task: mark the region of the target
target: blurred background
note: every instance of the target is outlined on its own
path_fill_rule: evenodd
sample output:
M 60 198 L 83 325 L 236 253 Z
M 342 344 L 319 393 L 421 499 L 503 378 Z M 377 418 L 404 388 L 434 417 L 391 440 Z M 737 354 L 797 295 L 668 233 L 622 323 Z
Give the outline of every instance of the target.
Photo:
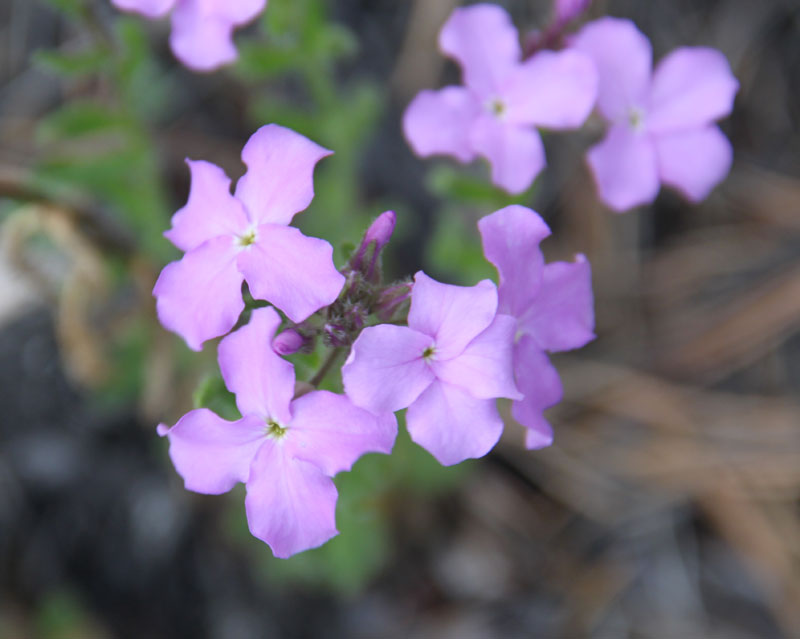
M 586 19 L 606 14 L 631 18 L 652 41 L 656 58 L 681 45 L 707 45 L 723 50 L 741 84 L 733 115 L 721 124 L 736 149 L 732 174 L 703 204 L 692 206 L 665 190 L 653 205 L 618 216 L 599 204 L 582 156 L 604 128 L 593 119 L 580 131 L 545 136 L 549 166 L 528 192 L 514 199 L 488 186 L 486 166 L 414 158 L 402 137 L 399 118 L 416 91 L 458 82 L 458 70 L 436 51 L 436 33 L 458 0 L 271 0 L 261 19 L 237 33 L 239 63 L 210 75 L 191 74 L 167 49 L 168 21 L 151 22 L 118 12 L 105 0 L 4 0 L 0 5 L 0 637 L 14 639 L 345 637 L 684 637 L 757 638 L 800 637 L 800 13 L 797 0 L 595 0 Z M 189 192 L 184 156 L 219 163 L 234 179 L 244 172 L 238 154 L 251 132 L 268 121 L 290 126 L 336 152 L 316 169 L 316 201 L 295 221 L 306 232 L 331 241 L 339 265 L 371 219 L 387 208 L 398 212 L 398 227 L 383 264 L 392 278 L 424 269 L 439 279 L 467 285 L 494 273 L 480 253 L 476 219 L 514 200 L 537 209 L 555 231 L 542 247 L 551 261 L 584 252 L 593 264 L 598 339 L 585 349 L 554 358 L 564 382 L 565 400 L 548 413 L 557 437 L 549 450 L 524 451 L 522 429 L 510 421 L 500 445 L 487 457 L 444 470 L 402 434 L 392 457 L 369 455 L 337 479 L 339 538 L 284 562 L 247 533 L 241 489 L 221 498 L 186 493 L 154 428 L 159 421 L 172 422 L 194 405 L 214 406 L 222 395 L 213 344 L 197 355 L 157 324 L 150 291 L 161 266 L 179 255 L 161 235 Z M 546 27 L 552 10 L 548 0 L 501 1 L 523 32 Z

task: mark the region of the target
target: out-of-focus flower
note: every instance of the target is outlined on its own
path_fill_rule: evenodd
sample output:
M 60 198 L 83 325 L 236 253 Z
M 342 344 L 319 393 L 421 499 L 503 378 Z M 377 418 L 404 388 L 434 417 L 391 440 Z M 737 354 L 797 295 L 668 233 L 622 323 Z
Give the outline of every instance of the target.
M 662 59 L 653 72 L 651 44 L 630 20 L 606 17 L 588 24 L 575 36 L 571 47 L 592 56 L 599 72 L 598 109 L 611 126 L 605 138 L 588 152 L 588 160 L 598 186 L 601 199 L 614 210 L 623 211 L 654 200 L 662 183 L 676 188 L 692 202 L 701 201 L 728 174 L 732 161 L 732 146 L 714 122 L 730 113 L 738 84 L 724 55 L 715 49 L 700 47 L 685 47 L 677 49 Z
M 439 45 L 444 54 L 458 62 L 463 72 L 464 87 L 449 86 L 437 91 L 426 90 L 417 95 L 405 112 L 403 122 L 405 136 L 416 153 L 421 156 L 440 154 L 452 156 L 462 162 L 470 162 L 478 155 L 485 157 L 491 165 L 492 182 L 511 193 L 518 193 L 528 188 L 546 163 L 542 140 L 536 128 L 566 129 L 579 127 L 590 113 L 596 97 L 597 78 L 594 66 L 588 57 L 573 50 L 558 52 L 542 51 L 523 62 L 518 33 L 505 10 L 495 5 L 480 4 L 454 10 L 440 32 Z
M 134 11 L 152 19 L 163 17 L 171 11 L 172 29 L 170 39 L 171 47 L 177 58 L 189 68 L 199 71 L 209 71 L 234 61 L 238 56 L 232 37 L 233 31 L 238 27 L 248 23 L 264 10 L 268 0 L 112 0 L 114 5 L 125 11 Z
M 499 299 L 498 312 L 514 317 L 516 321 L 514 337 L 514 370 L 517 387 L 524 396 L 512 403 L 512 416 L 527 428 L 526 447 L 539 448 L 552 444 L 552 428 L 542 415 L 544 409 L 561 400 L 562 388 L 558 375 L 545 353 L 569 350 L 581 347 L 594 338 L 594 320 L 590 265 L 580 254 L 574 262 L 556 262 L 545 265 L 539 245 L 551 232 L 538 214 L 525 207 L 513 205 L 482 218 L 479 222 L 485 256 L 497 268 L 499 275 Z
M 159 425 L 159 432 L 170 440 L 170 456 L 187 489 L 206 494 L 219 494 L 229 491 L 238 481 L 246 484 L 247 494 L 245 502 L 249 527 L 253 535 L 266 542 L 277 557 L 285 557 L 319 545 L 336 535 L 335 514 L 337 491 L 331 477 L 339 472 L 349 470 L 358 458 L 368 452 L 390 453 L 397 433 L 397 422 L 392 414 L 376 416 L 353 405 L 347 397 L 325 391 L 313 391 L 293 400 L 295 377 L 293 366 L 275 354 L 271 346 L 275 332 L 282 321 L 273 308 L 254 310 L 250 323 L 222 340 L 219 347 L 219 364 L 226 385 L 235 395 L 242 418 L 230 423 L 207 409 L 193 410 L 181 418 L 173 428 Z
M 496 397 L 522 398 L 513 381 L 511 348 L 515 326 L 514 318 L 496 314 L 498 300 L 496 286 L 487 279 L 472 288 L 442 284 L 419 272 L 415 275 L 407 326 L 379 325 L 364 329 L 355 342 L 342 372 L 345 391 L 354 403 L 379 414 L 408 407 L 406 418 L 409 433 L 414 441 L 425 448 L 442 464 L 449 465 L 487 454 L 500 438 L 503 426 L 494 401 Z
M 299 322 L 336 299 L 344 283 L 344 278 L 333 265 L 331 244 L 320 239 L 307 237 L 289 225 L 295 213 L 306 208 L 313 198 L 313 171 L 316 163 L 331 152 L 290 130 L 273 124 L 262 127 L 249 139 L 241 154 L 249 171 L 237 182 L 235 196 L 230 194 L 230 180 L 219 167 L 205 161 L 187 161 L 193 177 L 188 203 L 173 216 L 172 228 L 164 234 L 175 246 L 187 252 L 182 259 L 165 266 L 154 288 L 159 318 L 165 327 L 181 335 L 192 349 L 200 350 L 205 340 L 227 333 L 234 325 L 245 305 L 240 290 L 245 279 L 254 298 L 268 301 L 283 311 L 293 322 Z

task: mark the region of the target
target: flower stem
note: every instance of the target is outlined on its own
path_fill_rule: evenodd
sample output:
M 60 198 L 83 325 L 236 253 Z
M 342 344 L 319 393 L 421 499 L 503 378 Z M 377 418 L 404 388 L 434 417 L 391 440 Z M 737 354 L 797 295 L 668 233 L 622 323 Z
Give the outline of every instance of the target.
M 315 374 L 309 381 L 309 383 L 316 388 L 323 381 L 325 377 L 337 360 L 342 350 L 341 346 L 332 350 L 317 372 Z

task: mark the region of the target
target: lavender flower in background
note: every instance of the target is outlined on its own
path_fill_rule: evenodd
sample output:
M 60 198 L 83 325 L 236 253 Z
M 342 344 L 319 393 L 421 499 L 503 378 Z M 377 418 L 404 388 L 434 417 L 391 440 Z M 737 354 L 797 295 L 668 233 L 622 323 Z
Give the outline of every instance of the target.
M 169 438 L 171 458 L 187 489 L 206 494 L 220 494 L 228 491 L 239 481 L 247 486 L 246 508 L 248 523 L 252 534 L 267 543 L 277 557 L 283 558 L 321 544 L 337 534 L 335 519 L 337 491 L 331 478 L 338 472 L 349 470 L 357 459 L 367 452 L 390 453 L 398 430 L 396 420 L 390 413 L 377 416 L 355 406 L 345 396 L 323 391 L 313 391 L 294 399 L 295 377 L 293 366 L 272 351 L 273 337 L 281 321 L 273 308 L 254 310 L 249 324 L 223 339 L 219 347 L 219 364 L 227 388 L 234 393 L 242 418 L 230 423 L 207 409 L 193 410 L 181 418 L 173 428 L 159 425 L 159 433 Z
M 161 18 L 171 11 L 171 30 L 170 44 L 175 56 L 186 66 L 197 71 L 210 71 L 236 60 L 237 52 L 232 37 L 234 29 L 251 21 L 264 10 L 268 0 L 111 0 L 118 9 L 137 12 L 151 19 Z
M 596 64 L 599 75 L 598 109 L 611 126 L 605 138 L 588 152 L 588 160 L 602 200 L 613 210 L 622 211 L 654 201 L 662 183 L 677 189 L 692 202 L 701 201 L 728 174 L 732 161 L 732 145 L 713 122 L 730 114 L 738 84 L 724 55 L 714 49 L 702 47 L 685 47 L 677 49 L 662 59 L 653 72 L 651 44 L 630 20 L 606 17 L 588 24 L 578 33 L 572 42 L 574 49 L 590 55 Z
M 442 52 L 460 64 L 465 87 L 446 87 L 438 91 L 425 90 L 415 97 L 404 114 L 403 127 L 406 139 L 419 156 L 449 155 L 464 163 L 469 162 L 479 155 L 487 159 L 491 166 L 492 182 L 511 193 L 520 193 L 530 186 L 546 163 L 541 137 L 534 127 L 568 129 L 581 126 L 593 107 L 597 89 L 597 76 L 591 60 L 581 53 L 571 50 L 561 52 L 543 51 L 523 62 L 518 33 L 505 10 L 495 5 L 479 4 L 455 10 L 442 28 L 438 39 Z
M 408 407 L 406 422 L 412 439 L 427 450 L 443 465 L 452 465 L 469 458 L 481 457 L 494 447 L 504 427 L 494 397 L 522 398 L 513 382 L 511 352 L 515 323 L 512 317 L 497 314 L 497 289 L 488 279 L 471 288 L 442 284 L 419 272 L 415 277 L 407 326 L 383 325 L 368 327 L 361 332 L 342 371 L 342 377 L 346 393 L 355 404 L 380 414 Z
M 530 449 L 551 445 L 553 437 L 552 428 L 542 415 L 544 409 L 560 401 L 562 390 L 558 374 L 544 353 L 569 350 L 581 347 L 593 339 L 594 316 L 590 265 L 580 254 L 574 262 L 557 262 L 545 264 L 539 245 L 551 232 L 539 215 L 527 208 L 515 205 L 507 207 L 481 219 L 479 225 L 485 256 L 497 268 L 499 275 L 499 301 L 498 312 L 514 317 L 516 321 L 514 340 L 514 370 L 517 387 L 524 396 L 512 403 L 512 416 L 527 428 L 526 446 Z
M 270 301 L 296 323 L 336 300 L 345 280 L 332 263 L 332 246 L 323 240 L 304 236 L 298 229 L 288 226 L 295 213 L 306 208 L 313 198 L 313 171 L 317 161 L 332 153 L 291 130 L 273 124 L 262 127 L 249 139 L 241 154 L 249 171 L 237 182 L 235 196 L 230 194 L 230 180 L 220 168 L 208 162 L 187 160 L 192 173 L 192 184 L 187 204 L 172 217 L 172 229 L 164 234 L 175 246 L 187 252 L 182 259 L 165 266 L 154 288 L 159 319 L 165 327 L 181 335 L 192 349 L 200 350 L 205 340 L 227 333 L 234 325 L 244 307 L 241 291 L 242 282 L 246 280 L 254 298 Z

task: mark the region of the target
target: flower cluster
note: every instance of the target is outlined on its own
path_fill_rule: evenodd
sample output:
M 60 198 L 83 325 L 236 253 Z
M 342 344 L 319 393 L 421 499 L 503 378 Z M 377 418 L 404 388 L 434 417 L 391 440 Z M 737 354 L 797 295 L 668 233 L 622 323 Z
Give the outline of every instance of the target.
M 152 19 L 161 18 L 171 12 L 171 26 L 170 45 L 176 57 L 189 68 L 199 71 L 209 71 L 234 61 L 238 57 L 232 38 L 234 29 L 251 21 L 264 10 L 268 0 L 112 0 L 113 4 L 121 10 L 135 12 Z
M 560 382 L 545 353 L 579 347 L 593 338 L 591 276 L 587 260 L 545 265 L 538 243 L 550 233 L 542 219 L 530 209 L 513 205 L 482 219 L 479 226 L 487 259 L 499 269 L 499 287 L 487 279 L 470 288 L 441 283 L 419 271 L 411 281 L 384 284 L 379 259 L 394 230 L 396 214 L 386 211 L 374 221 L 340 273 L 334 266 L 330 245 L 287 226 L 293 215 L 313 198 L 313 168 L 329 152 L 298 134 L 273 124 L 260 128 L 246 144 L 241 157 L 249 169 L 230 194 L 230 181 L 219 168 L 204 161 L 188 161 L 193 179 L 187 204 L 175 214 L 167 236 L 186 255 L 165 267 L 154 288 L 161 323 L 182 336 L 191 348 L 200 349 L 205 340 L 228 333 L 218 345 L 218 362 L 226 386 L 234 395 L 242 418 L 230 423 L 203 407 L 190 411 L 171 428 L 161 425 L 158 431 L 170 440 L 170 457 L 189 490 L 218 495 L 240 481 L 247 485 L 246 511 L 252 534 L 268 543 L 276 556 L 283 557 L 318 545 L 335 535 L 336 488 L 330 478 L 369 452 L 391 453 L 397 430 L 395 412 L 404 408 L 410 437 L 446 466 L 487 454 L 497 442 L 504 427 L 495 402 L 499 397 L 513 400 L 512 415 L 528 429 L 528 448 L 549 445 L 553 435 L 541 412 L 561 398 Z M 287 356 L 320 340 L 330 350 L 326 363 L 312 379 L 298 382 Z M 340 353 L 350 349 L 341 371 L 344 395 L 316 389 Z M 230 334 L 245 309 L 241 282 L 246 282 L 253 297 L 271 304 L 251 310 L 248 323 Z
M 218 362 L 226 387 L 234 394 L 241 419 L 228 422 L 205 408 L 193 409 L 170 428 L 162 424 L 158 431 L 170 441 L 170 456 L 189 490 L 216 495 L 244 482 L 249 529 L 281 558 L 321 544 L 336 534 L 335 513 L 337 493 L 332 477 L 369 452 L 391 453 L 397 432 L 396 411 L 404 410 L 410 438 L 446 466 L 488 454 L 505 428 L 496 400 L 511 400 L 511 416 L 525 428 L 527 449 L 551 445 L 554 432 L 542 413 L 561 399 L 563 387 L 548 354 L 578 348 L 595 338 L 591 268 L 582 254 L 570 262 L 546 263 L 539 245 L 551 232 L 540 216 L 526 206 L 510 205 L 482 218 L 477 225 L 486 259 L 497 268 L 499 279 L 464 287 L 438 282 L 419 270 L 412 279 L 384 283 L 380 256 L 395 230 L 396 215 L 388 210 L 373 222 L 346 263 L 337 270 L 329 242 L 305 236 L 289 223 L 312 202 L 314 167 L 331 152 L 289 129 L 272 124 L 260 128 L 243 147 L 242 160 L 248 169 L 231 194 L 231 180 L 210 162 L 187 160 L 192 183 L 186 205 L 174 214 L 167 238 L 185 255 L 164 268 L 154 288 L 160 321 L 198 351 L 208 339 L 219 337 Z M 440 49 L 462 67 L 464 86 L 419 93 L 402 118 L 406 137 L 418 155 L 448 154 L 465 163 L 480 155 L 489 161 L 493 182 L 514 194 L 526 190 L 546 164 L 538 128 L 579 128 L 595 107 L 610 126 L 604 139 L 588 152 L 588 161 L 604 203 L 618 211 L 654 200 L 662 183 L 677 188 L 691 200 L 701 200 L 726 175 L 731 163 L 731 146 L 713 122 L 729 113 L 738 86 L 723 55 L 709 48 L 679 48 L 652 70 L 650 42 L 627 20 L 605 18 L 586 25 L 577 35 L 564 37 L 565 28 L 587 8 L 590 0 L 558 0 L 552 27 L 528 36 L 524 53 L 507 12 L 483 3 L 455 10 L 440 31 Z M 236 55 L 229 38 L 233 27 L 257 15 L 266 0 L 113 0 L 118 6 L 156 16 L 173 9 L 173 48 L 196 68 L 209 68 Z M 290 356 L 322 346 L 328 353 L 318 371 L 306 380 L 297 380 Z M 346 355 L 338 380 L 329 381 L 343 393 L 318 389 Z
M 588 162 L 604 204 L 619 212 L 654 200 L 662 183 L 677 189 L 691 201 L 701 201 L 727 175 L 733 158 L 730 144 L 714 122 L 730 113 L 738 85 L 723 54 L 707 47 L 682 47 L 667 55 L 652 72 L 652 51 L 648 39 L 628 20 L 606 17 L 585 25 L 577 35 L 566 39 L 568 47 L 558 52 L 541 48 L 561 38 L 563 29 L 589 5 L 588 0 L 558 1 L 552 29 L 528 37 L 529 57 L 523 61 L 518 36 L 507 13 L 497 5 L 479 4 L 455 10 L 439 32 L 440 50 L 461 65 L 465 86 L 422 91 L 407 108 L 403 121 L 404 133 L 413 150 L 422 157 L 441 153 L 469 163 L 477 154 L 489 160 L 492 182 L 513 194 L 528 188 L 546 163 L 541 138 L 532 126 L 555 129 L 578 128 L 595 105 L 610 127 L 605 138 L 588 152 Z

